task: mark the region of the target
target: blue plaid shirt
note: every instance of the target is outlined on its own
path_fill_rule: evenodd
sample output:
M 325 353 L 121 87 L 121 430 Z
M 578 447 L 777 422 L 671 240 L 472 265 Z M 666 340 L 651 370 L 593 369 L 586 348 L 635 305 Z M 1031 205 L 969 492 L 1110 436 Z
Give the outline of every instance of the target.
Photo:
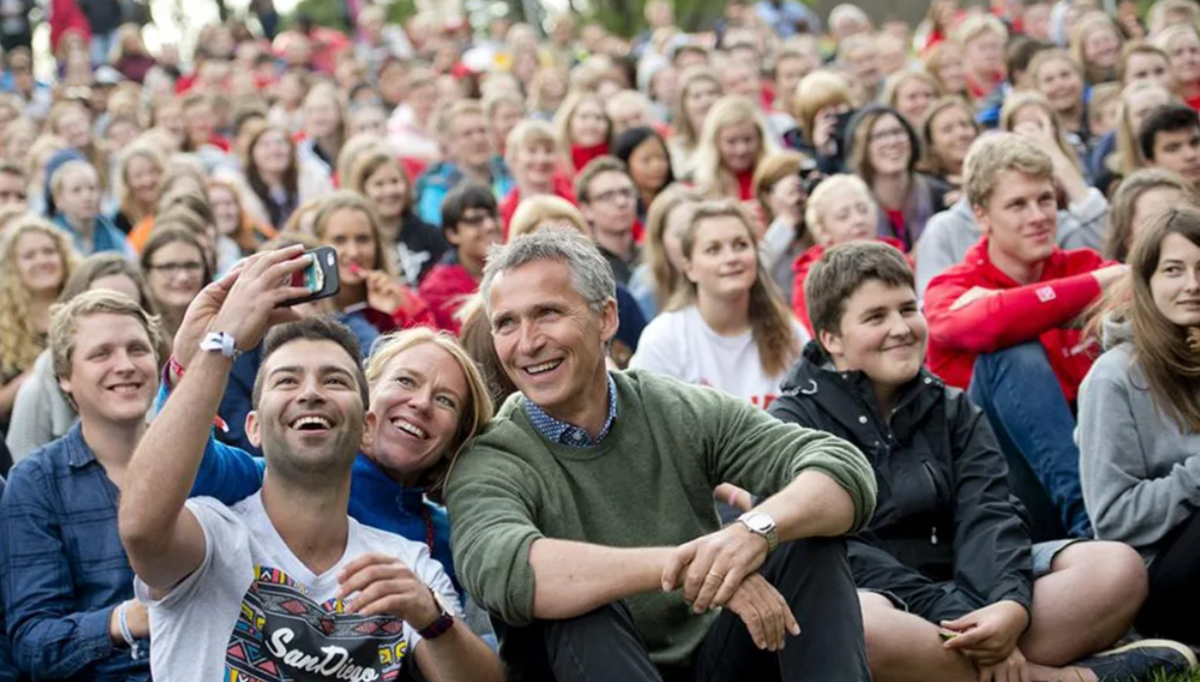
M 109 635 L 108 621 L 115 606 L 133 597 L 133 573 L 119 538 L 117 521 L 119 492 L 82 438 L 81 426 L 77 423 L 66 435 L 31 454 L 11 471 L 0 507 L 0 582 L 14 662 L 26 673 L 36 673 L 39 679 L 108 682 L 149 680 L 149 658 L 133 661 L 127 648 L 114 646 Z
M 606 438 L 617 416 L 617 398 L 615 381 L 608 375 L 608 401 L 609 407 L 607 419 L 602 430 L 594 440 L 583 428 L 556 419 L 530 400 L 523 398 L 523 405 L 527 416 L 538 433 L 553 443 L 581 449 L 596 447 Z

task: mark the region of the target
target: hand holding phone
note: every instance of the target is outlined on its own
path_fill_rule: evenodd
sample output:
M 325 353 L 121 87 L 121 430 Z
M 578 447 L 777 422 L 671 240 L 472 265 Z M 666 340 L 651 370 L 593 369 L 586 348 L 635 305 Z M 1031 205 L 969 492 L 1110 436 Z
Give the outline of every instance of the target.
M 312 293 L 306 296 L 282 302 L 279 307 L 289 307 L 334 296 L 340 291 L 340 279 L 338 273 L 338 259 L 336 251 L 333 247 L 323 246 L 304 253 L 312 258 L 309 266 L 292 274 L 288 285 L 305 289 Z

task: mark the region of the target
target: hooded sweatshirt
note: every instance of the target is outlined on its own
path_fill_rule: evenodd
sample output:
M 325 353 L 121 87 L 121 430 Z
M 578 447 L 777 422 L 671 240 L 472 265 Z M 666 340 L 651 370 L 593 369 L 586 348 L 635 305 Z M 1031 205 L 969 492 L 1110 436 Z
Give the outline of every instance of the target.
M 1157 407 L 1141 366 L 1135 358 L 1135 349 L 1129 325 L 1105 320 L 1105 346 L 1111 348 L 1096 361 L 1080 388 L 1078 441 L 1081 455 L 1080 470 L 1084 501 L 1098 539 L 1124 542 L 1136 548 L 1148 562 L 1165 549 L 1163 540 L 1176 526 L 1189 520 L 1200 506 L 1200 434 L 1184 434 L 1177 422 Z
M 923 299 L 930 281 L 936 276 L 963 261 L 969 249 L 978 242 L 982 234 L 976 223 L 969 203 L 965 196 L 947 210 L 936 215 L 927 223 L 923 234 L 915 247 L 915 253 L 918 294 Z M 1057 211 L 1057 243 L 1064 250 L 1087 248 L 1100 250 L 1106 235 L 1108 204 L 1103 194 L 1092 187 L 1082 201 L 1072 204 L 1065 210 Z

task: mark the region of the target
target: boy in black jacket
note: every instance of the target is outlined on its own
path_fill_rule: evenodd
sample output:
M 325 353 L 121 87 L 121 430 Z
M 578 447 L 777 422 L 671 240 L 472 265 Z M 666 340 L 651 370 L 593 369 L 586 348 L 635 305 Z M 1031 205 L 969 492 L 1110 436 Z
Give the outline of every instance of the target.
M 1016 503 L 1008 494 L 1006 463 L 983 413 L 959 390 L 948 387 L 923 367 L 928 329 L 917 303 L 913 272 L 900 252 L 881 243 L 861 241 L 833 248 L 811 269 L 805 291 L 815 335 L 769 410 L 780 419 L 827 431 L 855 443 L 874 465 L 879 489 L 876 513 L 869 529 L 848 542 L 849 560 L 860 593 L 871 672 L 876 681 L 921 680 L 1024 682 L 1042 680 L 1146 679 L 1159 670 L 1182 670 L 1195 666 L 1195 657 L 1183 646 L 1165 642 L 1148 642 L 1080 660 L 1112 644 L 1128 630 L 1146 594 L 1146 572 L 1132 549 L 1117 543 L 1063 541 L 1033 545 Z

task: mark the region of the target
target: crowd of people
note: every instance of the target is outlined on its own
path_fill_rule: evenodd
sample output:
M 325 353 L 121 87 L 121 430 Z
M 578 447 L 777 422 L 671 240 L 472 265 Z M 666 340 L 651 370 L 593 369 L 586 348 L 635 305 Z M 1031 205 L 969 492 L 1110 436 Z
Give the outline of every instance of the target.
M 645 31 L 628 40 L 566 14 L 539 27 L 497 19 L 478 32 L 460 18 L 418 14 L 402 26 L 388 20 L 388 5 L 347 3 L 348 32 L 318 27 L 302 16 L 281 33 L 270 2 L 252 2 L 250 15 L 203 27 L 187 60 L 171 45 L 148 51 L 130 2 L 55 0 L 48 7 L 52 55 L 33 53 L 33 1 L 0 8 L 0 682 L 194 680 L 650 681 L 827 680 L 1030 682 L 1172 679 L 1196 668 L 1200 636 L 1200 284 L 1200 6 L 1192 0 L 1156 0 L 1143 15 L 1131 1 L 1110 16 L 1093 0 L 934 0 L 917 27 L 840 3 L 824 18 L 796 0 L 726 0 L 716 24 L 685 33 L 667 0 L 646 2 Z

